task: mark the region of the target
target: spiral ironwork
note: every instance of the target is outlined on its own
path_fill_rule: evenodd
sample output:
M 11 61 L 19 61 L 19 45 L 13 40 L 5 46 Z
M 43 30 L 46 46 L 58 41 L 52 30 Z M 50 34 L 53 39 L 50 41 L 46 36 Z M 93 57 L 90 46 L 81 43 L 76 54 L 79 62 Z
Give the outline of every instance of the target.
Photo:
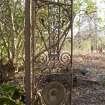
M 65 52 L 61 54 L 60 57 L 60 63 L 63 65 L 68 66 L 70 63 L 71 57 L 70 53 L 66 52 Z

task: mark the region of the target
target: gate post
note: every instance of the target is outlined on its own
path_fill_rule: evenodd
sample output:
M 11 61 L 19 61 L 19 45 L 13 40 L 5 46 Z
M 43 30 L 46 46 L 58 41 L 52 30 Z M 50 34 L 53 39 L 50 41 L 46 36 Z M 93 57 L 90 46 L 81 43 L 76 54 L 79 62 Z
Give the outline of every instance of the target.
M 70 93 L 70 105 L 72 105 L 72 95 L 73 81 L 73 0 L 71 0 L 71 20 L 70 18 L 71 24 L 71 68 L 70 66 L 71 70 L 70 76 L 71 78 L 70 77 L 71 80 Z
M 31 80 L 30 65 L 30 0 L 25 0 L 25 20 L 24 35 L 24 39 L 25 53 L 25 82 L 24 80 L 25 86 L 25 90 L 26 100 L 25 98 L 26 105 L 31 105 Z

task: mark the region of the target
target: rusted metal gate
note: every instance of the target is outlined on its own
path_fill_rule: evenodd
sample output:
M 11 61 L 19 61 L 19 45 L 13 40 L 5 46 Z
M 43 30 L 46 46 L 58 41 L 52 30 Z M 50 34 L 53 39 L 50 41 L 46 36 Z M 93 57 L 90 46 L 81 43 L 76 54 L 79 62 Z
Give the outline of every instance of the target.
M 72 88 L 73 84 L 73 78 L 72 73 L 73 75 L 72 65 L 73 45 L 73 0 L 33 0 L 32 3 L 32 26 L 31 47 L 32 75 L 32 104 L 35 105 L 43 105 L 41 104 L 48 105 L 71 105 Z M 70 50 L 65 52 L 63 48 L 65 43 L 65 41 L 68 37 L 69 41 L 69 45 L 70 44 L 69 48 Z

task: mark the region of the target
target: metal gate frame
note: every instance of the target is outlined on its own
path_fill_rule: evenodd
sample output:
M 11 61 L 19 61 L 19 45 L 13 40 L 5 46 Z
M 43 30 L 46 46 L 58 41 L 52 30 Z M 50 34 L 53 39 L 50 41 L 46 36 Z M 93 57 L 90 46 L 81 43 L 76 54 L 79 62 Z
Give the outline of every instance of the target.
M 26 28 L 29 26 L 26 26 L 27 24 L 25 24 L 25 44 L 27 43 L 27 45 L 25 47 L 25 84 L 26 96 L 28 101 L 31 99 L 31 92 L 32 94 L 32 100 L 36 93 L 37 93 L 36 86 L 36 75 L 35 68 L 36 70 L 36 65 L 38 65 L 39 69 L 43 69 L 43 63 L 45 66 L 44 70 L 47 69 L 49 70 L 48 74 L 52 74 L 52 70 L 55 69 L 58 64 L 63 65 L 63 67 L 66 67 L 67 73 L 64 73 L 68 75 L 70 82 L 70 99 L 69 104 L 71 105 L 72 95 L 73 77 L 72 59 L 73 55 L 73 0 L 64 0 L 64 3 L 60 2 L 60 0 L 32 0 L 32 7 L 31 11 L 32 16 L 32 20 L 28 19 L 29 16 L 30 18 L 30 9 L 29 11 L 28 8 L 28 7 L 30 8 L 30 2 L 31 1 L 27 0 L 29 4 L 27 5 L 25 5 L 25 12 L 26 16 L 25 21 L 29 25 L 30 25 L 30 21 L 32 25 L 31 27 L 33 28 Z M 37 21 L 38 11 L 40 10 L 41 6 L 47 6 L 48 20 L 48 28 L 47 26 L 48 32 L 48 41 L 47 39 L 48 44 L 46 44 L 46 42 L 44 39 L 43 33 L 39 30 L 40 36 L 42 41 L 43 41 L 45 49 L 36 54 L 36 44 L 38 37 L 38 35 L 36 38 L 36 32 L 38 29 L 38 28 L 37 24 L 41 25 L 42 24 L 43 26 L 41 27 L 46 27 L 43 19 L 40 19 L 40 21 L 38 24 Z M 70 12 L 69 21 L 69 25 L 66 31 L 61 35 L 61 23 L 63 24 L 63 20 L 61 21 L 61 7 L 62 5 L 64 9 L 67 10 L 66 12 Z M 70 54 L 68 53 L 61 53 L 62 46 L 67 36 L 67 34 L 70 29 L 71 35 L 71 42 L 70 40 L 71 46 L 71 50 Z M 66 57 L 66 61 L 67 65 L 65 65 L 65 62 L 64 57 Z M 31 66 L 27 66 L 27 60 L 29 60 L 28 64 Z M 51 16 L 51 13 L 55 13 L 55 15 Z M 29 50 L 27 50 L 27 46 L 29 46 Z M 31 76 L 32 78 L 32 85 L 31 85 Z M 54 21 L 52 23 L 50 20 L 50 19 Z M 42 70 L 41 73 L 45 75 Z M 68 11 L 68 7 L 71 10 L 69 11 Z M 42 52 L 44 52 L 47 51 L 47 54 Z M 28 35 L 28 41 L 26 38 Z M 31 69 L 32 71 L 32 77 L 31 75 Z M 27 57 L 28 53 L 30 56 Z M 54 18 L 57 18 L 57 21 L 55 21 L 56 19 Z M 27 80 L 28 78 L 28 83 L 26 82 Z M 28 34 L 26 31 L 29 31 Z M 30 49 L 30 45 L 31 43 L 31 47 Z M 49 65 L 52 64 L 53 62 L 53 65 Z M 32 88 L 31 90 L 31 86 L 32 86 Z M 27 12 L 27 11 L 28 9 L 28 13 Z M 32 35 L 29 34 L 31 34 L 32 32 Z M 27 85 L 29 85 L 30 83 L 30 86 Z M 31 38 L 31 42 L 30 40 Z M 28 93 L 27 91 L 28 89 Z M 27 105 L 29 105 L 28 103 Z M 68 4 L 69 3 L 71 4 Z M 41 21 L 41 24 L 40 23 Z M 31 30 L 31 33 L 30 32 Z

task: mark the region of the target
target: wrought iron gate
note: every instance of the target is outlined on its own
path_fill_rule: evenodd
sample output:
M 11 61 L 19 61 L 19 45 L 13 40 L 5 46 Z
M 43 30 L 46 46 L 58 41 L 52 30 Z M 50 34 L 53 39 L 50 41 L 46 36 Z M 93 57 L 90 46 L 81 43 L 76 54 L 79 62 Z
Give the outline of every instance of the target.
M 32 13 L 33 19 L 32 24 L 34 24 L 32 30 L 33 35 L 32 38 L 32 48 L 33 54 L 32 59 L 33 79 L 32 83 L 33 91 L 32 89 L 33 97 L 33 105 L 39 104 L 50 105 L 59 105 L 63 104 L 65 105 L 69 104 L 71 105 L 71 100 L 72 84 L 72 72 L 73 74 L 72 67 L 72 60 L 73 40 L 73 1 L 71 0 L 33 0 L 33 6 Z M 66 41 L 68 37 L 69 40 L 70 46 L 70 51 L 66 52 L 65 52 L 63 48 L 65 43 L 65 39 Z

